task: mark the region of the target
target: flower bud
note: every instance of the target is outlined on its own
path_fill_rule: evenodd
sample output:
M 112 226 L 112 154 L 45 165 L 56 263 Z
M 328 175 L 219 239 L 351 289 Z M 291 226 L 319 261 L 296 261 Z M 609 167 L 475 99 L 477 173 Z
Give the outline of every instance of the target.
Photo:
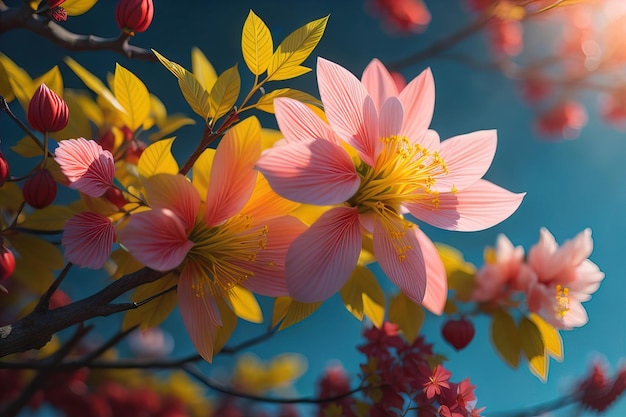
M 459 319 L 461 320 L 450 320 L 446 322 L 442 328 L 442 335 L 445 340 L 457 350 L 461 350 L 469 344 L 474 337 L 475 331 L 473 324 L 464 318 Z
M 2 152 L 0 150 L 0 187 L 3 187 L 2 186 L 9 176 L 9 166 L 8 162 Z
M 132 35 L 136 32 L 143 32 L 148 28 L 152 20 L 154 12 L 153 1 L 151 0 L 119 0 L 116 7 L 115 14 L 118 26 L 124 31 Z
M 56 132 L 62 130 L 67 126 L 69 118 L 69 111 L 67 105 L 57 94 L 42 83 L 36 91 L 29 103 L 27 116 L 29 124 L 36 130 L 40 132 Z
M 3 245 L 0 248 L 0 280 L 4 280 L 10 277 L 13 273 L 15 269 L 16 265 L 15 258 L 11 250 L 10 250 Z
M 27 179 L 23 188 L 23 193 L 24 201 L 32 207 L 34 208 L 41 209 L 51 204 L 55 198 L 57 193 L 57 185 L 51 173 L 46 168 L 38 171 Z

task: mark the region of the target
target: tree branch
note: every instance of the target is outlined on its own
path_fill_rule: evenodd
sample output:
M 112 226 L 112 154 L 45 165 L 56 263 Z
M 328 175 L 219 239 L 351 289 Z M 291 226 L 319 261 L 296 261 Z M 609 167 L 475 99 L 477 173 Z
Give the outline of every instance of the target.
M 139 307 L 136 303 L 127 303 L 111 304 L 116 298 L 141 285 L 152 282 L 162 277 L 165 273 L 144 268 L 136 272 L 125 276 L 115 281 L 99 292 L 80 301 L 52 310 L 36 310 L 11 325 L 0 327 L 0 357 L 13 353 L 34 349 L 39 349 L 45 345 L 55 333 L 92 318 L 100 316 L 105 316 Z
M 20 7 L 8 7 L 0 2 L 0 34 L 15 29 L 25 29 L 49 40 L 59 46 L 72 51 L 101 50 L 114 51 L 132 59 L 141 59 L 151 61 L 157 61 L 156 56 L 149 50 L 134 46 L 129 44 L 130 35 L 122 33 L 117 38 L 105 38 L 92 35 L 77 34 L 69 31 L 50 19 L 48 15 L 40 15 L 33 13 L 28 4 L 24 4 Z

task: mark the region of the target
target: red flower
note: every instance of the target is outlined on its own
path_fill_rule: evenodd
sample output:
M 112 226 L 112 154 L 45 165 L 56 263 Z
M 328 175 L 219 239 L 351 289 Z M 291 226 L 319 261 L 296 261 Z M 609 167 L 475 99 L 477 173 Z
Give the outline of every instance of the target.
M 14 271 L 16 266 L 16 262 L 13 253 L 9 249 L 4 246 L 0 246 L 0 280 L 4 280 L 8 278 L 12 275 Z
M 27 179 L 23 188 L 23 193 L 24 201 L 34 208 L 41 209 L 50 205 L 55 198 L 57 193 L 57 186 L 51 173 L 46 168 L 38 171 Z
M 540 133 L 550 136 L 561 136 L 567 139 L 572 139 L 578 136 L 579 131 L 584 127 L 587 122 L 587 113 L 584 107 L 578 102 L 570 100 L 566 100 L 558 103 L 553 107 L 540 115 L 537 121 L 537 128 Z
M 62 130 L 67 126 L 69 118 L 69 111 L 66 103 L 53 91 L 49 89 L 43 82 L 36 91 L 30 101 L 27 116 L 29 124 L 36 130 L 40 132 L 56 132 Z
M 451 372 L 447 370 L 440 365 L 437 365 L 433 371 L 431 376 L 429 377 L 429 381 L 423 384 L 424 386 L 424 392 L 429 400 L 436 395 L 441 395 L 443 387 L 449 390 L 450 386 L 448 382 L 451 375 Z
M 120 0 L 117 4 L 115 13 L 118 25 L 123 31 L 132 35 L 136 32 L 144 32 L 149 26 L 153 18 L 154 11 L 153 0 Z
M 445 340 L 457 350 L 461 350 L 470 343 L 474 336 L 475 330 L 472 323 L 464 318 L 457 320 L 450 320 L 446 322 L 442 328 L 442 335 Z
M 7 160 L 1 151 L 0 152 L 0 187 L 1 187 L 9 176 L 9 165 Z
M 404 32 L 411 32 L 418 33 L 423 31 L 428 25 L 431 19 L 431 15 L 428 9 L 422 0 L 370 0 L 368 7 L 372 9 L 372 14 L 377 15 L 382 14 L 385 21 L 391 28 Z
M 578 385 L 578 390 L 580 397 L 580 403 L 586 408 L 601 412 L 605 410 L 618 398 L 626 391 L 626 367 L 620 368 L 616 376 L 611 379 L 607 379 L 606 370 L 600 363 L 595 362 L 590 375 Z

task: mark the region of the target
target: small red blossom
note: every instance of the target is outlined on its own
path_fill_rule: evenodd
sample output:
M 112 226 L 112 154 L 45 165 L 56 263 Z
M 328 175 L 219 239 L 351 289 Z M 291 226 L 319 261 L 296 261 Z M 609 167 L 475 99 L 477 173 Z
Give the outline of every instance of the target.
M 626 391 L 626 366 L 621 367 L 615 377 L 609 378 L 606 370 L 600 363 L 596 362 L 593 365 L 590 375 L 584 380 L 579 383 L 577 390 L 580 396 L 580 404 L 586 408 L 594 410 L 598 412 L 603 412 Z
M 583 105 L 576 101 L 570 100 L 566 100 L 558 103 L 553 107 L 540 115 L 536 123 L 537 130 L 541 133 L 550 136 L 559 136 L 568 139 L 572 139 L 576 137 L 580 131 L 587 123 L 587 113 Z
M 0 248 L 0 280 L 4 280 L 9 278 L 13 273 L 15 269 L 16 265 L 16 261 L 14 255 L 11 250 L 10 250 L 3 245 Z
M 445 323 L 441 330 L 444 340 L 451 345 L 457 350 L 461 350 L 469 344 L 474 337 L 475 331 L 473 323 L 462 317 L 460 320 L 450 320 Z
M 436 395 L 441 395 L 443 387 L 449 390 L 450 386 L 448 382 L 451 375 L 451 372 L 447 370 L 440 365 L 437 365 L 432 374 L 429 378 L 428 382 L 424 383 L 424 392 L 429 400 Z
M 24 201 L 32 207 L 38 209 L 45 208 L 53 202 L 57 193 L 57 185 L 50 171 L 46 169 L 41 169 L 36 172 L 27 179 L 23 187 L 23 195 Z
M 0 150 L 0 188 L 9 177 L 9 166 L 8 162 L 6 158 Z
M 116 20 L 118 25 L 123 31 L 132 35 L 136 32 L 144 32 L 150 25 L 153 18 L 154 11 L 153 0 L 119 0 L 116 7 L 115 14 Z
M 370 0 L 368 5 L 374 15 L 382 15 L 385 22 L 392 30 L 396 30 L 402 32 L 409 32 L 418 33 L 423 31 L 428 25 L 431 19 L 431 15 L 428 9 L 422 0 Z
M 52 90 L 42 83 L 35 92 L 29 103 L 27 117 L 29 124 L 36 130 L 40 132 L 56 132 L 62 130 L 67 126 L 69 119 L 69 111 L 66 103 Z
M 55 8 L 50 10 L 50 14 L 53 19 L 58 22 L 63 22 L 67 21 L 67 15 L 68 17 L 66 10 L 62 7 L 57 7 Z

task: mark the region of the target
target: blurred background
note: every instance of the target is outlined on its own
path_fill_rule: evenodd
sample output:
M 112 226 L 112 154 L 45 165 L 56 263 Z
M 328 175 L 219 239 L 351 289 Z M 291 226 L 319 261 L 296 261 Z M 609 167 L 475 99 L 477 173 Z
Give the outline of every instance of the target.
M 511 218 L 493 228 L 479 233 L 451 233 L 420 224 L 433 241 L 445 243 L 462 251 L 466 260 L 480 267 L 485 246 L 494 245 L 498 234 L 505 233 L 514 244 L 528 249 L 538 241 L 540 227 L 548 228 L 560 244 L 588 227 L 593 230 L 594 250 L 591 258 L 607 276 L 591 300 L 585 304 L 590 323 L 572 331 L 562 331 L 565 358 L 561 363 L 551 360 L 548 380 L 545 384 L 532 375 L 523 363 L 516 371 L 505 364 L 490 345 L 488 319 L 475 318 L 476 334 L 470 345 L 459 353 L 443 342 L 439 332 L 444 319 L 429 315 L 421 333 L 446 357 L 455 382 L 468 377 L 477 388 L 478 404 L 487 407 L 486 416 L 550 401 L 568 391 L 588 369 L 593 358 L 603 357 L 613 370 L 626 356 L 626 266 L 624 259 L 626 244 L 626 137 L 624 131 L 608 122 L 602 113 L 607 91 L 584 90 L 569 96 L 586 110 L 587 116 L 574 113 L 541 129 L 539 121 L 552 105 L 524 100 L 524 85 L 506 76 L 501 69 L 515 71 L 520 63 L 554 54 L 554 36 L 572 21 L 543 18 L 526 28 L 524 49 L 515 62 L 494 50 L 493 34 L 486 30 L 472 34 L 446 51 L 446 57 L 430 56 L 397 69 L 409 81 L 427 67 L 432 68 L 436 86 L 436 105 L 432 127 L 444 138 L 481 129 L 498 129 L 498 150 L 486 178 L 514 192 L 528 192 L 520 208 Z M 315 56 L 335 61 L 359 76 L 371 59 L 378 58 L 385 64 L 397 63 L 460 30 L 476 18 L 476 2 L 456 0 L 425 1 L 432 19 L 418 30 L 400 31 L 399 23 L 383 18 L 385 13 L 356 0 L 276 1 L 155 0 L 155 15 L 150 29 L 131 40 L 134 45 L 152 49 L 190 69 L 192 46 L 200 47 L 219 73 L 239 62 L 244 92 L 252 83 L 241 55 L 240 34 L 250 8 L 271 28 L 275 46 L 291 31 L 312 20 L 331 15 L 324 37 L 305 65 L 315 69 Z M 296 352 L 306 357 L 308 371 L 295 385 L 292 395 L 314 395 L 316 382 L 327 365 L 340 362 L 351 376 L 357 374 L 364 357 L 356 350 L 364 325 L 347 312 L 337 294 L 306 320 L 287 329 L 252 349 L 262 360 L 284 352 Z M 0 35 L 0 50 L 35 77 L 59 64 L 67 87 L 85 89 L 82 83 L 62 61 L 68 54 L 101 79 L 114 70 L 116 61 L 139 76 L 151 92 L 163 101 L 169 112 L 192 114 L 179 91 L 175 78 L 158 63 L 132 60 L 110 52 L 68 52 L 21 29 Z M 113 0 L 102 0 L 84 16 L 70 17 L 64 26 L 76 32 L 116 37 Z M 73 300 L 87 295 L 107 281 L 106 273 L 75 269 L 63 286 Z M 163 325 L 175 341 L 173 357 L 185 356 L 194 352 L 176 312 Z M 176 132 L 175 151 L 183 155 L 201 135 L 201 125 L 185 127 Z M 212 365 L 200 366 L 207 374 L 218 376 L 231 372 L 235 358 L 218 356 Z M 319 96 L 314 71 L 284 84 Z M 264 326 L 240 323 L 229 345 L 266 331 Z M 121 316 L 96 320 L 96 330 L 104 338 L 118 330 Z M 2 116 L 0 135 L 4 147 L 20 136 L 11 122 Z M 607 414 L 612 417 L 626 416 L 626 399 L 622 398 Z M 397 289 L 374 267 L 384 288 L 393 294 Z M 267 322 L 271 317 L 271 300 L 261 300 Z M 277 127 L 271 116 L 259 115 L 264 127 Z M 567 409 L 554 415 L 570 415 Z

